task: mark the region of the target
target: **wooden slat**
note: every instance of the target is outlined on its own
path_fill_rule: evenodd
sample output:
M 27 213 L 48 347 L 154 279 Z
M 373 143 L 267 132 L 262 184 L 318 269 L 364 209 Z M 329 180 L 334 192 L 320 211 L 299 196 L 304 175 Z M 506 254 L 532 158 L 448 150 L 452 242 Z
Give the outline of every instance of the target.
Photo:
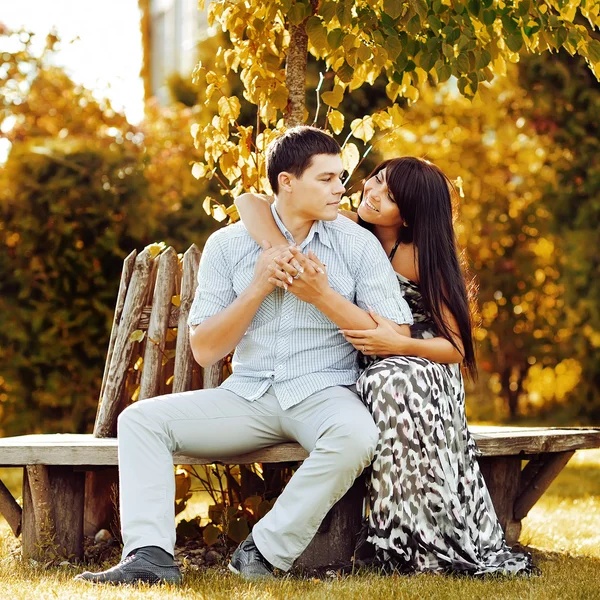
M 145 250 L 137 256 L 120 321 L 108 372 L 104 394 L 100 400 L 100 405 L 94 430 L 94 435 L 98 437 L 105 437 L 115 435 L 116 431 L 116 421 L 119 405 L 120 396 L 127 372 L 127 367 L 131 359 L 135 343 L 131 341 L 131 335 L 136 329 L 144 303 L 151 264 L 151 256 L 148 250 Z
M 189 329 L 187 323 L 189 313 L 194 297 L 197 284 L 197 272 L 200 259 L 200 251 L 194 243 L 183 256 L 183 270 L 180 299 L 178 330 L 176 346 L 174 378 L 172 392 L 176 393 L 186 391 L 191 388 L 192 372 L 194 361 L 189 342 Z
M 471 426 L 469 428 L 480 449 L 485 456 L 505 456 L 521 454 L 532 455 L 547 452 L 558 452 L 581 449 L 600 447 L 600 429 L 588 428 L 564 428 Z
M 4 438 L 0 438 L 0 466 L 20 466 L 29 464 L 68 465 L 104 465 L 108 466 L 117 464 L 117 438 L 96 438 L 88 434 L 41 434 Z M 485 456 L 498 456 L 498 443 L 504 438 L 511 453 L 505 455 L 517 455 L 521 452 L 530 454 L 532 446 L 538 445 L 535 434 L 546 440 L 553 434 L 547 428 L 522 428 L 528 432 L 527 436 L 518 436 L 519 430 L 507 428 L 502 438 L 502 428 L 494 427 L 478 427 L 473 436 Z M 241 457 L 223 457 L 221 461 L 233 464 L 246 464 L 254 462 L 282 462 L 303 460 L 308 455 L 298 444 L 290 443 L 266 448 Z M 600 448 L 600 429 L 580 429 L 566 430 L 556 430 L 555 436 L 562 438 L 572 438 L 569 444 L 579 449 Z M 174 464 L 207 464 L 215 461 L 190 457 L 177 457 Z M 515 452 L 514 439 L 525 441 L 520 450 Z M 490 439 L 494 440 L 490 447 L 491 452 L 487 452 L 486 445 Z
M 133 271 L 137 254 L 136 249 L 126 257 L 124 261 L 116 303 L 106 359 L 104 373 L 100 391 L 96 417 L 97 423 L 100 410 L 101 400 L 105 393 L 106 381 L 117 335 L 118 327 L 124 307 L 127 291 Z
M 178 258 L 174 249 L 170 246 L 159 258 L 158 270 L 152 305 L 152 313 L 146 337 L 146 343 L 140 387 L 139 400 L 157 396 L 160 389 L 160 379 L 162 372 L 162 362 L 165 346 L 169 315 L 178 267 Z
M 89 434 L 49 434 L 47 435 L 34 435 L 0 439 L 0 465 L 5 466 L 25 465 L 29 464 L 107 466 L 117 465 L 117 438 L 95 438 Z M 215 462 L 226 462 L 230 464 L 250 464 L 256 462 L 283 462 L 304 460 L 309 454 L 298 444 L 291 443 L 277 445 L 241 456 L 219 457 L 221 460 L 191 457 L 183 455 L 175 455 L 173 464 L 209 464 Z

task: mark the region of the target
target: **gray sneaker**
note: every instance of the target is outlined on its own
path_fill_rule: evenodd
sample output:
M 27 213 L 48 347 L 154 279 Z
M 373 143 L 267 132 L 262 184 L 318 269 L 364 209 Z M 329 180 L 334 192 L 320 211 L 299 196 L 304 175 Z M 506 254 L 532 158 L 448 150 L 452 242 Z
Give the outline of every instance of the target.
M 229 564 L 229 570 L 245 579 L 267 579 L 274 578 L 273 571 L 274 567 L 266 560 L 255 545 L 251 533 L 238 547 L 235 551 Z
M 104 583 L 117 585 L 143 583 L 151 584 L 168 583 L 179 584 L 182 580 L 182 576 L 178 566 L 174 562 L 170 555 L 158 548 L 149 547 L 140 549 L 132 553 L 114 567 L 102 572 L 92 573 L 87 571 L 76 576 L 74 579 L 96 584 Z

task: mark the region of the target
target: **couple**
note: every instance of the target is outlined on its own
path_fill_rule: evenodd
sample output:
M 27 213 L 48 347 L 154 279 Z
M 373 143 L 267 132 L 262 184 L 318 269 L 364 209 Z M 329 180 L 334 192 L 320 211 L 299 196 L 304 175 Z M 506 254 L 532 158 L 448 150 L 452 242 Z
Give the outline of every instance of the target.
M 477 450 L 467 431 L 464 413 L 464 392 L 459 365 L 462 360 L 473 373 L 475 366 L 465 284 L 460 273 L 453 235 L 449 180 L 435 167 L 418 159 L 397 159 L 381 164 L 365 184 L 358 225 L 337 212 L 342 193 L 340 147 L 329 135 L 310 127 L 296 127 L 276 139 L 267 149 L 267 172 L 277 200 L 271 205 L 257 197 L 242 197 L 238 202 L 243 222 L 217 231 L 206 243 L 199 268 L 197 293 L 189 316 L 191 350 L 201 366 L 211 365 L 234 349 L 233 374 L 217 389 L 172 394 L 132 404 L 120 415 L 118 424 L 123 561 L 106 572 L 81 574 L 76 577 L 93 583 L 180 582 L 181 574 L 173 559 L 175 541 L 173 452 L 210 458 L 236 455 L 282 442 L 297 441 L 310 453 L 273 506 L 234 553 L 229 569 L 246 578 L 271 577 L 274 566 L 286 572 L 308 545 L 326 514 L 372 461 L 366 546 L 386 565 L 405 571 L 514 572 L 531 570 L 530 557 L 509 551 L 476 461 Z M 365 364 L 360 372 L 356 349 L 361 351 Z

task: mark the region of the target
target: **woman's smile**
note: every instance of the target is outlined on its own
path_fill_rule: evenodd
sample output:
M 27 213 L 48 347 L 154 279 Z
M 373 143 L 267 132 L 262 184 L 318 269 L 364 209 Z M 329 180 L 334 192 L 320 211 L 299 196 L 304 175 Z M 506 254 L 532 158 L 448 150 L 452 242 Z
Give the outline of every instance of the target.
M 365 198 L 363 204 L 368 208 L 376 212 L 379 212 L 379 210 L 372 204 L 368 198 Z

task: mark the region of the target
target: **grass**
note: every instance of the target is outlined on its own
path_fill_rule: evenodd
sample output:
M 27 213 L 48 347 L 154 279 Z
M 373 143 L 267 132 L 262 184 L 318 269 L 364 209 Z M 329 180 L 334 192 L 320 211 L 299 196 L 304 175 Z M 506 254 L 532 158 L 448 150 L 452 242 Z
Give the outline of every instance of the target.
M 166 586 L 158 587 L 99 588 L 73 582 L 71 577 L 82 568 L 70 566 L 46 569 L 22 562 L 9 553 L 16 543 L 4 522 L 0 523 L 0 599 L 21 600 L 90 599 L 159 600 L 199 599 L 206 600 L 285 600 L 298 598 L 304 600 L 390 600 L 412 599 L 509 600 L 515 599 L 548 600 L 600 600 L 600 450 L 579 451 L 524 521 L 521 543 L 529 545 L 542 572 L 542 576 L 529 578 L 494 578 L 478 580 L 431 575 L 405 576 L 380 576 L 365 574 L 321 580 L 282 579 L 268 583 L 244 583 L 223 568 L 187 573 L 184 585 L 178 588 Z M 0 471 L 0 477 L 13 490 L 18 489 L 20 474 L 14 470 Z

